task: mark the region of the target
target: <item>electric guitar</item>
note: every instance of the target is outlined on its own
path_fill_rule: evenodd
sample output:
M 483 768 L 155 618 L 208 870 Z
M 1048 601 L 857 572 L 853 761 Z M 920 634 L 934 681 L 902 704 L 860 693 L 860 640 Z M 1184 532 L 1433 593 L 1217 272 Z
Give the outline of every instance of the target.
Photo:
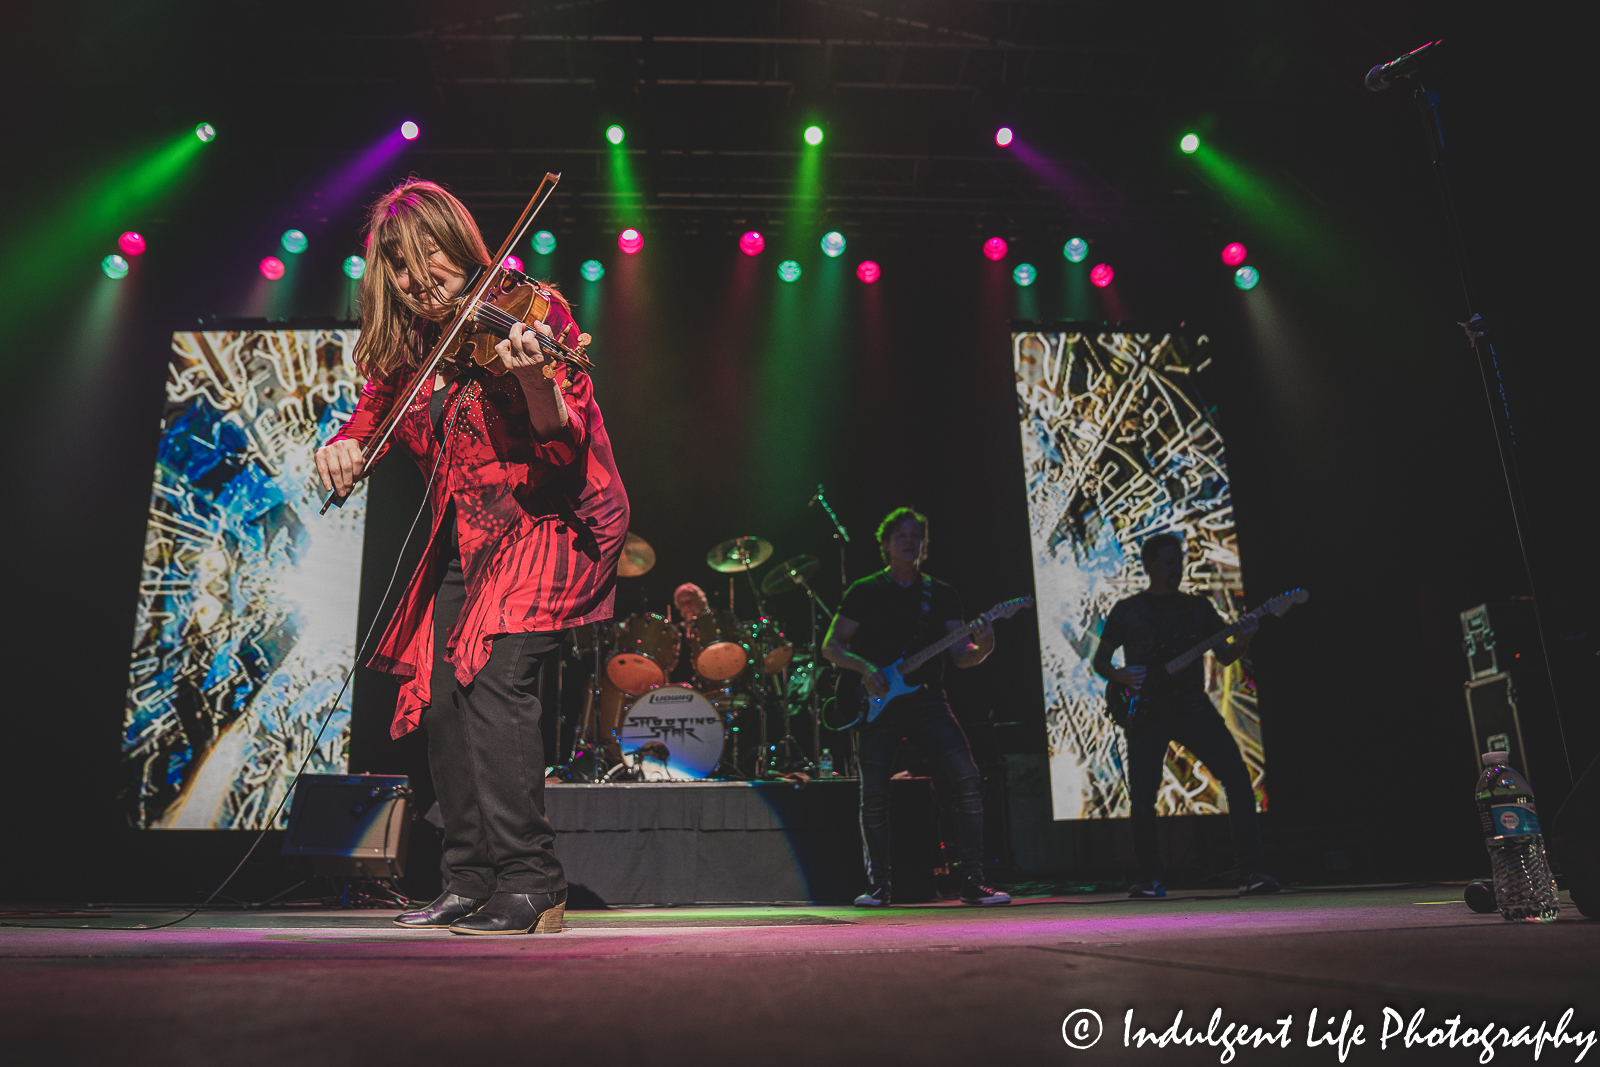
M 1236 622 L 1171 659 L 1159 668 L 1156 664 L 1173 650 L 1164 646 L 1151 655 L 1144 681 L 1139 689 L 1133 690 L 1115 681 L 1108 681 L 1105 694 L 1107 715 L 1119 726 L 1126 728 L 1142 703 L 1158 700 L 1171 689 L 1171 680 L 1207 652 L 1219 647 L 1230 637 L 1240 632 Z M 1299 588 L 1271 598 L 1259 607 L 1246 614 L 1259 620 L 1269 614 L 1282 617 L 1293 604 L 1304 603 L 1310 598 L 1305 589 Z
M 888 689 L 881 695 L 873 695 L 864 683 L 862 677 L 853 671 L 842 671 L 836 691 L 836 698 L 841 709 L 857 713 L 851 726 L 871 724 L 896 699 L 918 691 L 922 686 L 907 684 L 905 677 L 952 646 L 967 640 L 980 624 L 1011 616 L 1024 608 L 1033 606 L 1034 598 L 1030 595 L 1000 603 L 971 622 L 950 631 L 942 638 L 913 655 L 903 656 L 892 664 L 881 669 L 888 681 Z

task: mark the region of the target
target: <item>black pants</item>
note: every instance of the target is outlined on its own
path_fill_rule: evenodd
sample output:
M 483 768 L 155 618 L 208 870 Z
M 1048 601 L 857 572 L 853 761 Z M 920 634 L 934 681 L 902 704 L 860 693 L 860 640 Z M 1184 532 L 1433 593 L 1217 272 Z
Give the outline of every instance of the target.
M 439 587 L 434 610 L 434 662 L 431 677 L 431 701 L 422 718 L 428 737 L 429 763 L 444 822 L 444 860 L 451 873 L 447 890 L 470 898 L 485 898 L 496 892 L 539 894 L 563 891 L 568 883 L 553 851 L 555 834 L 544 812 L 544 751 L 540 725 L 539 676 L 559 643 L 559 633 L 504 634 L 494 637 L 491 657 L 470 685 L 460 685 L 444 656 L 446 635 L 465 604 L 465 590 L 460 560 L 452 560 Z
M 964 732 L 942 694 L 923 691 L 897 699 L 862 735 L 859 752 L 861 797 L 860 820 L 868 878 L 872 886 L 890 885 L 890 794 L 894 755 L 901 737 L 908 736 L 922 744 L 932 762 L 937 787 L 948 792 L 955 824 L 959 860 L 965 872 L 981 873 L 983 857 L 981 779 Z
M 1129 787 L 1135 850 L 1142 879 L 1161 879 L 1165 874 L 1161 858 L 1155 805 L 1169 743 L 1176 740 L 1204 764 L 1223 786 L 1227 796 L 1237 869 L 1241 873 L 1259 871 L 1262 858 L 1262 840 L 1251 779 L 1231 731 L 1204 692 L 1175 697 L 1164 706 L 1139 710 L 1127 730 Z

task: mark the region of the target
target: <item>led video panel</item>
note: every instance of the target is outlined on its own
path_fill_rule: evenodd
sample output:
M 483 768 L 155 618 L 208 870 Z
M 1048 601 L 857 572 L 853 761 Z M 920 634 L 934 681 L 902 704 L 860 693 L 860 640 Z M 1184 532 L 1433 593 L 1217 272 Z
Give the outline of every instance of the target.
M 1245 609 L 1223 442 L 1198 389 L 1207 366 L 1206 337 L 1066 330 L 1019 333 L 1012 336 L 1038 608 L 1054 818 L 1058 820 L 1127 817 L 1130 812 L 1124 766 L 1126 747 L 1122 732 L 1105 715 L 1104 681 L 1091 670 L 1101 631 L 1114 603 L 1146 585 L 1137 546 L 1158 532 L 1177 532 L 1189 546 L 1183 590 L 1208 597 L 1225 618 Z M 1266 808 L 1263 749 L 1248 656 L 1224 668 L 1206 654 L 1206 689 L 1240 745 L 1262 811 Z M 1170 747 L 1156 806 L 1159 814 L 1213 814 L 1227 811 L 1221 784 L 1180 745 Z
M 364 483 L 343 507 L 319 517 L 322 495 L 312 456 L 353 412 L 360 384 L 352 359 L 356 330 L 180 331 L 174 337 L 145 542 L 122 739 L 125 812 L 131 824 L 140 828 L 254 829 L 263 827 L 309 753 L 308 773 L 345 773 L 351 695 L 331 706 L 353 661 L 366 498 Z M 333 717 L 312 753 L 316 731 L 331 708 Z

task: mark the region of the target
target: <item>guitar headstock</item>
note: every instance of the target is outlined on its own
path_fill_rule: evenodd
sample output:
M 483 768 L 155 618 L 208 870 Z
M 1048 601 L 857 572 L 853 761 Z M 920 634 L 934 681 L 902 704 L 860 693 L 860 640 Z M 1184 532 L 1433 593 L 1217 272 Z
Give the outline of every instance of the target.
M 1270 613 L 1276 616 L 1283 616 L 1295 604 L 1304 604 L 1309 598 L 1309 593 L 1301 587 L 1273 597 L 1265 602 L 1260 609 L 1262 613 Z
M 1003 602 L 984 614 L 984 618 L 992 621 L 1001 618 L 1009 618 L 1022 609 L 1032 607 L 1034 603 L 1034 598 L 1032 594 Z

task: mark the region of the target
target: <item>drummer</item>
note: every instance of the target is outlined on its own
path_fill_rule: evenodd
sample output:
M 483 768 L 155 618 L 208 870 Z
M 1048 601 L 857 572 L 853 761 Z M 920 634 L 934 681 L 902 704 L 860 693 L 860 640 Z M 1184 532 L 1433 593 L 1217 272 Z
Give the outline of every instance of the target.
M 676 625 L 683 637 L 679 644 L 680 654 L 677 662 L 670 672 L 670 681 L 695 685 L 701 681 L 694 670 L 692 643 L 690 639 L 692 632 L 692 621 L 697 615 L 710 611 L 708 597 L 704 590 L 695 583 L 685 582 L 674 590 L 673 603 L 680 620 Z

